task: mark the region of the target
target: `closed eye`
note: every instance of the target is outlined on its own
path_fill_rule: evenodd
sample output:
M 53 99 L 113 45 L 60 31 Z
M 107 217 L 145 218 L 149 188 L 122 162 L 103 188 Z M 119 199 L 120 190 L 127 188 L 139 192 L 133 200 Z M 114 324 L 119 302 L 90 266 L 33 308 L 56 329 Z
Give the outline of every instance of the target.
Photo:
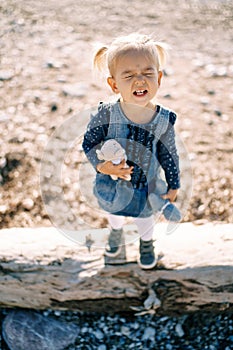
M 153 73 L 147 73 L 144 75 L 150 77 L 156 75 Z
M 156 74 L 152 72 L 150 73 L 144 73 L 143 75 L 147 77 L 154 77 L 155 75 Z M 130 79 L 134 77 L 133 73 L 132 75 L 128 75 L 123 77 L 123 79 Z

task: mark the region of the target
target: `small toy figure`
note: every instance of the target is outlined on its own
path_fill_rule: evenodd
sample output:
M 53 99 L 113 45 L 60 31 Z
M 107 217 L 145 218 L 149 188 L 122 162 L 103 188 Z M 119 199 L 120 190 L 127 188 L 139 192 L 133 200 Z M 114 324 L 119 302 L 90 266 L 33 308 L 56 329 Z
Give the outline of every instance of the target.
M 164 199 L 161 197 L 162 193 L 160 194 L 154 193 L 150 193 L 149 196 L 149 201 L 152 208 L 154 212 L 158 212 L 163 214 L 166 220 L 174 222 L 178 222 L 180 221 L 182 217 L 180 212 L 176 206 L 167 199 Z
M 117 141 L 113 139 L 108 139 L 103 145 L 100 150 L 95 151 L 99 160 L 110 161 L 115 165 L 116 165 L 120 164 L 123 158 L 126 162 L 127 158 L 125 151 L 122 147 Z M 111 175 L 112 180 L 116 180 L 119 178 L 115 175 Z M 131 175 L 127 175 L 125 179 L 125 180 L 130 181 L 131 179 Z M 126 163 L 125 168 L 129 168 L 129 167 Z

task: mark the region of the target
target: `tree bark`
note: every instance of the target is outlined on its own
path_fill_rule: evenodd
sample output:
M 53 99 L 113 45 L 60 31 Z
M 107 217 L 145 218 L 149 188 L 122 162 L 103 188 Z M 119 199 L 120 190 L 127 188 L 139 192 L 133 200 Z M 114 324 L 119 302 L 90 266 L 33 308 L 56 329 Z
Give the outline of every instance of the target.
M 109 312 L 130 311 L 132 306 L 141 306 L 153 289 L 160 303 L 155 309 L 158 314 L 168 314 L 204 310 L 218 311 L 227 309 L 231 311 L 233 304 L 233 224 L 208 224 L 197 226 L 190 223 L 179 224 L 172 234 L 167 234 L 167 225 L 162 223 L 156 226 L 155 236 L 156 240 L 155 244 L 159 259 L 158 265 L 154 270 L 146 271 L 139 268 L 136 262 L 138 251 L 138 238 L 133 226 L 127 226 L 125 236 L 126 260 L 116 265 L 105 265 L 103 256 L 104 248 L 108 233 L 106 229 L 92 230 L 66 233 L 66 238 L 62 233 L 53 227 L 8 229 L 0 231 L 0 307 L 17 307 L 37 309 L 61 309 Z M 153 310 L 153 305 L 144 309 L 148 311 Z

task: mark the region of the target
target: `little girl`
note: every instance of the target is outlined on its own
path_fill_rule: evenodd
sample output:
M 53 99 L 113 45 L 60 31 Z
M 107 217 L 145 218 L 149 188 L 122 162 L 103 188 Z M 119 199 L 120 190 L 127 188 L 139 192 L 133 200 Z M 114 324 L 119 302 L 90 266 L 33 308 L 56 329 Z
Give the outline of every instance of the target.
M 96 177 L 94 187 L 94 193 L 101 208 L 108 212 L 108 218 L 111 230 L 105 252 L 105 256 L 117 257 L 121 250 L 124 217 L 133 217 L 140 236 L 140 253 L 138 262 L 140 267 L 144 269 L 151 269 L 156 265 L 157 261 L 152 238 L 155 222 L 153 214 L 157 211 L 155 202 L 149 200 L 154 193 L 159 194 L 158 198 L 165 199 L 171 203 L 175 201 L 180 186 L 179 169 L 179 159 L 176 148 L 174 126 L 176 119 L 176 114 L 167 108 L 153 102 L 162 80 L 162 66 L 166 58 L 165 44 L 158 43 L 149 36 L 138 34 L 133 34 L 115 39 L 109 47 L 101 47 L 94 56 L 94 64 L 100 71 L 107 64 L 109 74 L 107 81 L 113 92 L 120 95 L 119 99 L 113 103 L 100 103 L 96 114 L 92 116 L 84 136 L 83 147 L 86 156 L 96 170 Z M 118 166 L 109 161 L 99 161 L 96 152 L 108 138 L 117 140 L 126 151 L 128 167 L 125 167 L 125 159 Z M 161 167 L 164 171 L 166 182 L 161 178 Z M 118 181 L 113 180 L 110 175 L 117 175 Z M 126 180 L 131 174 L 131 181 Z

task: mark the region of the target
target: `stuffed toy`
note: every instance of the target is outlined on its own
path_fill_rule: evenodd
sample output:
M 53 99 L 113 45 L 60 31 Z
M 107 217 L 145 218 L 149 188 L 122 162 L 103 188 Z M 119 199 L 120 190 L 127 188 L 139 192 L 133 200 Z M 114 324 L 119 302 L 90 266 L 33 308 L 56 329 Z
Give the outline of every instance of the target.
M 181 214 L 177 207 L 167 199 L 164 199 L 159 196 L 165 192 L 163 190 L 159 195 L 158 190 L 154 192 L 156 193 L 150 193 L 149 196 L 149 201 L 153 211 L 158 212 L 163 214 L 167 221 L 178 222 L 182 219 Z
M 117 141 L 113 139 L 108 139 L 102 146 L 100 150 L 96 150 L 97 156 L 99 160 L 110 161 L 114 164 L 116 165 L 120 164 L 123 159 L 127 160 L 127 157 L 125 151 L 122 147 Z M 119 178 L 115 175 L 111 175 L 112 180 L 116 180 Z M 128 174 L 126 180 L 129 181 L 131 180 L 131 176 L 129 175 Z M 126 163 L 124 168 L 128 168 L 129 167 Z

